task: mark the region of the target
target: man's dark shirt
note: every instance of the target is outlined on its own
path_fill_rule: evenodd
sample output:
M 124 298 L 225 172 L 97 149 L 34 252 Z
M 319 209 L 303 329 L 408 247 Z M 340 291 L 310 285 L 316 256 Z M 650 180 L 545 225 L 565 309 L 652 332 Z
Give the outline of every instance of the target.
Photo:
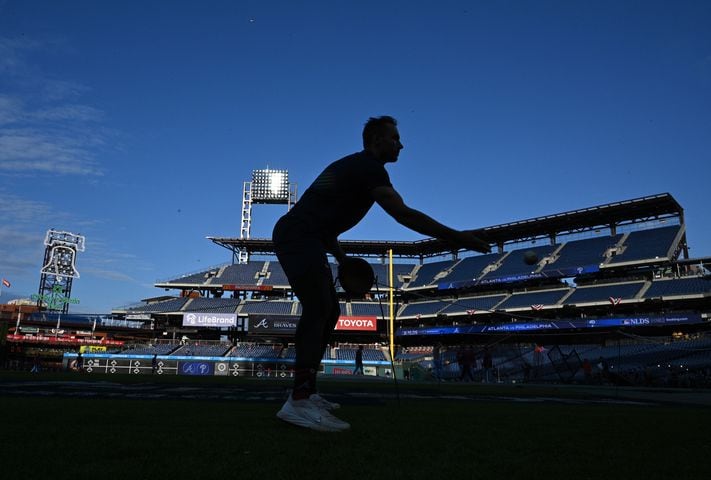
M 286 216 L 300 220 L 306 224 L 310 232 L 321 238 L 334 238 L 356 225 L 367 213 L 374 203 L 371 191 L 380 186 L 391 186 L 390 178 L 383 163 L 364 150 L 338 160 L 329 165 L 314 181 Z

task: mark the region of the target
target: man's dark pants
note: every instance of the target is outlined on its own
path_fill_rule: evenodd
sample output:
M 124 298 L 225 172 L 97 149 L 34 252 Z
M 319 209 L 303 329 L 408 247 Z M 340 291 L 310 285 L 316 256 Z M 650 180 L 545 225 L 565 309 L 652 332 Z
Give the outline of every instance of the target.
M 312 234 L 303 222 L 286 217 L 279 220 L 274 228 L 273 237 L 275 251 L 292 289 L 301 304 L 302 312 L 295 335 L 295 347 L 296 351 L 295 366 L 296 374 L 295 389 L 302 385 L 305 369 L 313 372 L 311 383 L 315 383 L 315 375 L 340 314 L 340 308 L 334 285 L 334 280 L 323 243 L 318 237 Z M 315 391 L 315 385 L 309 385 L 310 389 Z

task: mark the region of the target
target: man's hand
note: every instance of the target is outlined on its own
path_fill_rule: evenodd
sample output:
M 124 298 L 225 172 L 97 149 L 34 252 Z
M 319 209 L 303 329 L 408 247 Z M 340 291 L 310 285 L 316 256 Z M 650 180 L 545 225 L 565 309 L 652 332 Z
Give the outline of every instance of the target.
M 438 222 L 427 215 L 406 205 L 397 191 L 390 186 L 383 186 L 373 189 L 372 194 L 375 201 L 391 216 L 402 225 L 424 235 L 429 235 L 447 241 L 457 248 L 464 248 L 487 254 L 491 251 L 489 242 L 482 238 L 482 232 L 476 230 L 472 231 L 462 231 L 454 230 Z
M 339 265 L 344 263 L 348 258 L 345 253 L 340 246 L 336 237 L 334 237 L 325 242 L 325 247 L 327 252 L 332 254 L 336 260 Z
M 477 231 L 455 231 L 454 235 L 448 239 L 453 244 L 458 247 L 476 251 L 482 253 L 491 253 L 491 247 L 489 243 L 481 237 Z

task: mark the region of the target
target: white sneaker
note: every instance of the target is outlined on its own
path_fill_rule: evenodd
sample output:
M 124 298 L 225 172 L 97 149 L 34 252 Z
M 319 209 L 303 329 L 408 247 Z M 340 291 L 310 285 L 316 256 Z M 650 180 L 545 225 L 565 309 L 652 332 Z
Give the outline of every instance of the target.
M 315 393 L 315 394 L 310 395 L 309 399 L 314 403 L 319 406 L 319 407 L 328 411 L 332 411 L 340 408 L 342 406 L 338 403 L 329 401 L 319 395 L 319 394 Z
M 291 394 L 278 413 L 277 417 L 284 421 L 298 426 L 312 429 L 317 431 L 330 432 L 337 432 L 346 430 L 350 428 L 349 424 L 337 418 L 324 409 L 320 407 L 310 399 L 297 400 L 293 400 Z

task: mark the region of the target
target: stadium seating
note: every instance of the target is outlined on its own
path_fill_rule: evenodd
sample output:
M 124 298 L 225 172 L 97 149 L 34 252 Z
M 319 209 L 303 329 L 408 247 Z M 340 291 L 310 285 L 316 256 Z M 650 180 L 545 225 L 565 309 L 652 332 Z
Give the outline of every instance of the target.
M 264 314 L 287 315 L 291 314 L 294 302 L 290 301 L 276 300 L 247 300 L 242 305 L 239 312 L 245 314 Z
M 538 265 L 527 265 L 524 261 L 524 254 L 529 251 L 533 251 L 539 260 L 550 254 L 557 247 L 552 245 L 546 245 L 511 251 L 503 260 L 500 267 L 485 274 L 481 279 L 487 279 L 512 276 L 529 274 L 538 269 Z
M 460 261 L 452 268 L 451 272 L 442 278 L 437 280 L 437 284 L 445 283 L 468 282 L 473 282 L 481 275 L 483 270 L 489 265 L 499 260 L 503 255 L 496 253 L 494 254 L 479 255 L 465 258 Z
M 240 300 L 235 298 L 194 298 L 187 303 L 183 309 L 186 312 L 198 312 L 221 313 L 235 313 L 237 308 L 240 304 Z
M 169 284 L 196 285 L 209 285 L 212 280 L 223 266 L 218 266 L 195 273 L 184 275 L 180 277 L 169 280 L 163 283 Z
M 130 313 L 167 313 L 180 311 L 185 304 L 189 299 L 184 297 L 182 298 L 176 298 L 158 302 L 148 303 L 132 307 L 127 311 Z
M 629 283 L 620 283 L 604 285 L 598 285 L 586 287 L 578 287 L 565 301 L 566 304 L 571 305 L 598 302 L 609 302 L 611 297 L 625 300 L 632 299 L 639 293 L 645 282 L 633 282 Z
M 267 275 L 264 279 L 262 284 L 265 285 L 280 286 L 285 287 L 289 286 L 289 282 L 283 269 L 278 261 L 269 261 L 267 269 Z
M 460 298 L 448 304 L 440 313 L 449 314 L 466 313 L 470 310 L 478 311 L 490 310 L 494 309 L 494 307 L 507 297 L 501 293 L 500 295 L 496 295 L 473 297 L 468 297 Z
M 398 317 L 413 317 L 417 315 L 435 315 L 449 305 L 448 301 L 444 299 L 440 300 L 419 302 L 412 302 L 404 306 L 398 315 Z
M 581 240 L 566 242 L 561 249 L 557 252 L 558 258 L 552 263 L 543 267 L 543 272 L 573 269 L 590 265 L 600 265 L 605 259 L 604 254 L 610 248 L 616 245 L 623 236 L 619 234 L 614 236 L 605 235 L 598 237 Z
M 667 258 L 673 246 L 681 227 L 678 224 L 673 226 L 645 230 L 633 231 L 629 235 L 624 241 L 625 250 L 611 259 L 608 265 L 614 265 L 629 262 L 646 260 L 650 259 Z
M 351 309 L 352 315 L 357 316 L 373 316 L 382 317 L 384 311 L 386 316 L 389 311 L 389 306 L 387 301 L 384 301 L 382 305 L 376 301 L 370 302 L 351 302 Z M 342 314 L 346 311 L 342 307 Z
M 280 357 L 280 358 L 289 359 L 294 359 L 296 355 L 295 347 L 291 346 L 287 346 L 289 347 L 284 348 Z M 330 349 L 327 349 L 324 353 L 322 359 L 329 360 L 331 359 Z
M 250 261 L 245 264 L 236 264 L 227 266 L 213 281 L 214 284 L 227 284 L 256 285 L 259 278 L 258 273 L 263 271 L 264 267 L 265 261 Z
M 234 349 L 229 353 L 229 357 L 252 358 L 279 358 L 282 350 L 282 345 L 276 345 L 278 344 L 270 345 L 246 344 L 241 344 L 234 347 Z
M 387 359 L 382 351 L 383 350 L 372 348 L 363 348 L 363 361 L 386 361 Z M 355 356 L 358 349 L 353 348 L 340 347 L 336 349 L 336 360 L 342 360 L 355 361 Z
M 432 355 L 433 351 L 433 348 L 430 344 L 425 346 L 413 346 L 406 349 L 402 348 L 396 352 L 396 360 L 401 360 L 405 361 L 419 359 Z
M 707 277 L 690 277 L 685 278 L 662 280 L 655 280 L 649 289 L 645 292 L 644 297 L 649 298 L 672 296 L 707 294 L 711 293 L 711 278 Z
M 411 289 L 428 286 L 434 283 L 434 277 L 452 267 L 456 262 L 452 260 L 447 260 L 443 261 L 440 261 L 422 264 L 414 273 L 414 277 L 407 285 L 407 289 Z
M 386 291 L 389 287 L 389 265 L 380 263 L 373 263 L 372 265 L 378 288 L 382 291 Z M 413 270 L 415 265 L 411 264 L 405 264 L 393 263 L 393 276 L 394 278 L 393 287 L 397 289 L 402 288 L 404 283 L 401 279 L 406 276 L 410 276 Z
M 225 355 L 230 349 L 232 345 L 217 344 L 219 345 L 183 345 L 171 353 L 172 356 L 207 356 L 220 357 Z
M 539 305 L 548 306 L 557 304 L 570 290 L 568 289 L 558 289 L 556 290 L 552 290 L 520 293 L 516 293 L 512 295 L 496 307 L 498 309 L 530 308 L 535 305 Z

